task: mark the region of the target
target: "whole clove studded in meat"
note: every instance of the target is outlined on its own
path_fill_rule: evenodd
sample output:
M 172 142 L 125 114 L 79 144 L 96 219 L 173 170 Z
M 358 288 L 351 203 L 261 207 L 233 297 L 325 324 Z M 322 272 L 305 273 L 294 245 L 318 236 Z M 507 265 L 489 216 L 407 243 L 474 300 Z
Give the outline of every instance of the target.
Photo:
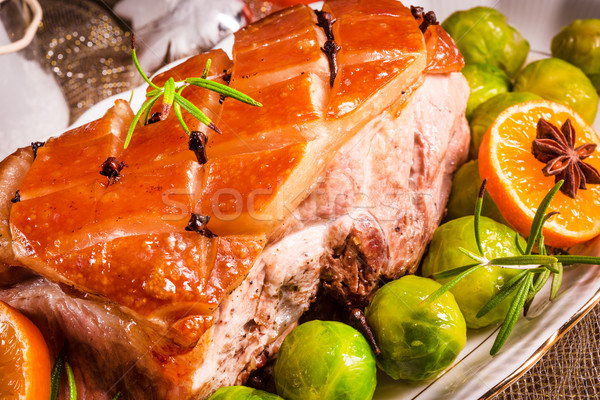
M 317 25 L 323 29 L 327 39 L 324 45 L 321 49 L 328 59 L 330 71 L 330 86 L 333 87 L 338 70 L 337 61 L 337 53 L 342 49 L 335 41 L 333 33 L 333 25 L 336 21 L 330 13 L 323 11 L 315 11 L 318 20 Z
M 100 174 L 108 178 L 108 184 L 115 181 L 119 178 L 121 171 L 125 166 L 124 162 L 119 162 L 116 157 L 108 157 L 101 166 Z
M 12 203 L 17 203 L 21 201 L 20 194 L 20 190 L 17 190 L 14 197 L 11 200 Z
M 153 112 L 147 122 L 147 124 L 152 124 L 160 121 L 161 119 L 161 114 L 158 112 Z
M 208 143 L 208 138 L 206 134 L 200 131 L 192 131 L 189 137 L 188 148 L 195 153 L 197 159 L 200 165 L 204 165 L 207 161 L 206 148 L 207 141 Z
M 424 12 L 424 8 L 420 6 L 412 6 L 411 4 L 410 10 L 412 15 L 415 19 L 419 19 L 423 18 Z
M 317 16 L 317 21 L 318 19 L 317 25 L 323 29 L 328 40 L 334 40 L 334 37 L 332 27 L 336 21 L 330 13 L 324 11 L 316 10 L 315 13 Z
M 321 50 L 325 53 L 327 57 L 329 62 L 330 72 L 330 86 L 333 87 L 337 74 L 338 70 L 337 63 L 337 54 L 341 48 L 341 47 L 337 45 L 334 41 L 328 40 L 324 45 Z
M 168 104 L 161 104 L 158 111 L 152 113 L 150 118 L 148 119 L 147 124 L 150 124 L 158 122 L 166 119 L 170 112 L 171 108 L 172 107 Z
M 191 231 L 199 233 L 208 238 L 212 238 L 217 236 L 209 230 L 206 226 L 210 220 L 210 216 L 206 215 L 206 216 L 199 214 L 195 213 L 191 213 L 191 216 L 185 229 L 187 231 Z
M 432 25 L 438 25 L 439 23 L 434 12 L 430 11 L 426 13 L 424 12 L 424 8 L 419 6 L 411 6 L 411 14 L 417 21 L 422 20 L 419 28 L 424 34 L 428 27 Z
M 31 145 L 32 150 L 33 154 L 33 159 L 35 160 L 37 156 L 37 152 L 39 148 L 43 147 L 45 144 L 45 142 L 38 141 L 36 142 L 32 142 Z
M 430 11 L 423 15 L 423 20 L 419 27 L 422 33 L 426 33 L 425 32 L 429 26 L 434 25 L 438 25 L 439 23 L 437 20 L 435 13 L 432 11 Z
M 223 70 L 224 75 L 222 77 L 223 81 L 225 81 L 229 86 L 231 79 L 232 75 L 231 71 L 225 70 Z

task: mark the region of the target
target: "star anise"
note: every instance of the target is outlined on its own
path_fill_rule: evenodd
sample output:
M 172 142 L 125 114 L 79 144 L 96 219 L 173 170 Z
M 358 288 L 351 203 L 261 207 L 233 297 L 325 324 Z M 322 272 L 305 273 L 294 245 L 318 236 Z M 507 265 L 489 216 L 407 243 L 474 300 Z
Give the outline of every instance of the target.
M 588 143 L 575 148 L 576 133 L 569 119 L 564 123 L 560 129 L 544 119 L 540 118 L 537 125 L 537 134 L 532 146 L 532 153 L 536 159 L 547 164 L 542 170 L 545 176 L 555 176 L 555 182 L 565 180 L 560 190 L 569 197 L 576 198 L 578 189 L 587 189 L 586 184 L 600 184 L 600 174 L 595 168 L 583 160 L 591 155 L 596 150 L 596 144 Z

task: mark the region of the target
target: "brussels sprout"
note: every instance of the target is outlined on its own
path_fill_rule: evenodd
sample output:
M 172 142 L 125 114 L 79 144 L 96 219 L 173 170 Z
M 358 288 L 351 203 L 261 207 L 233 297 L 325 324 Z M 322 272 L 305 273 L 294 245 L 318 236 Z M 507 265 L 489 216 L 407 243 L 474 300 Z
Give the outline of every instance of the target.
M 488 99 L 498 94 L 510 91 L 511 87 L 511 82 L 507 75 L 499 68 L 488 64 L 471 64 L 465 66 L 461 71 L 467 80 L 470 88 L 470 93 L 465 114 L 469 120 L 473 111 L 478 105 L 484 102 Z
M 541 99 L 541 97 L 535 94 L 526 92 L 511 92 L 507 93 L 502 93 L 495 96 L 486 101 L 475 109 L 472 114 L 469 125 L 471 130 L 470 157 L 472 159 L 478 158 L 479 148 L 485 133 L 499 114 L 505 109 L 513 105 L 523 102 L 532 100 Z
M 466 343 L 466 328 L 464 319 L 452 294 L 447 292 L 433 303 L 423 303 L 421 302 L 442 286 L 433 280 L 410 275 L 384 285 L 375 294 L 365 311 L 365 315 L 381 350 L 381 354 L 377 359 L 379 367 L 394 379 L 419 380 L 434 378 L 452 363 Z
M 274 378 L 278 394 L 288 400 L 304 399 L 309 400 L 314 399 L 331 400 L 335 399 L 354 400 L 371 399 L 376 386 L 376 361 L 369 345 L 364 337 L 352 327 L 339 322 L 322 321 L 314 320 L 298 326 L 284 339 L 274 369 Z
M 480 318 L 475 317 L 481 308 L 494 296 L 498 293 L 507 282 L 519 272 L 519 270 L 488 266 L 480 268 L 463 279 L 451 289 L 464 316 L 468 328 L 481 328 L 500 321 L 504 319 L 514 295 L 508 297 L 490 312 Z M 428 276 L 435 273 L 467 265 L 473 264 L 474 260 L 463 253 L 459 248 L 463 248 L 477 254 L 478 250 L 474 235 L 473 216 L 467 216 L 447 222 L 439 227 L 435 232 L 427 255 L 423 264 L 423 275 Z M 485 255 L 489 260 L 498 257 L 521 255 L 515 243 L 517 236 L 522 248 L 526 247 L 525 240 L 509 227 L 486 217 L 481 217 L 480 228 L 481 240 Z
M 494 9 L 486 7 L 477 7 L 464 11 L 458 11 L 449 16 L 441 26 L 453 37 L 467 64 L 480 63 L 486 63 L 499 67 L 511 78 L 521 68 L 529 51 L 529 43 L 521 36 L 519 32 L 508 24 L 504 15 Z
M 600 19 L 587 19 L 583 20 L 575 20 L 570 25 L 565 27 L 553 38 L 551 46 L 552 56 L 558 58 L 565 60 L 578 67 L 590 78 L 597 90 L 600 90 Z
M 225 387 L 221 388 L 214 393 L 208 400 L 283 400 L 281 397 L 270 393 L 255 389 L 243 386 L 233 386 L 229 387 Z
M 571 107 L 580 114 L 589 124 L 593 123 L 598 107 L 598 95 L 593 85 L 587 76 L 577 67 L 567 62 L 557 58 L 549 58 L 536 61 L 529 64 L 517 74 L 513 90 L 531 92 L 537 94 L 545 99 L 565 104 Z
M 471 160 L 459 168 L 454 177 L 453 183 L 447 207 L 447 212 L 446 219 L 450 220 L 474 214 L 475 205 L 479 192 L 482 181 L 479 175 L 478 160 Z M 502 223 L 506 222 L 492 199 L 486 191 L 484 198 L 481 214 Z

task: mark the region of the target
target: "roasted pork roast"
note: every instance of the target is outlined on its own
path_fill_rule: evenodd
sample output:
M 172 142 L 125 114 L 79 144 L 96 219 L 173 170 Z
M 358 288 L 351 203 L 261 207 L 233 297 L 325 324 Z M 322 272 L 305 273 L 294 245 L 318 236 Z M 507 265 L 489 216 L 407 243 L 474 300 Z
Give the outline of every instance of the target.
M 159 115 L 146 125 L 138 125 L 127 149 L 123 142 L 134 115 L 126 101 L 117 101 L 103 118 L 48 140 L 42 148 L 20 149 L 0 164 L 0 299 L 23 311 L 40 326 L 55 354 L 65 345 L 76 374 L 81 399 L 111 399 L 118 391 L 126 399 L 204 399 L 221 386 L 244 383 L 249 374 L 275 355 L 284 337 L 295 325 L 322 288 L 347 306 L 362 307 L 383 280 L 414 272 L 433 233 L 443 217 L 453 174 L 466 157 L 470 137 L 464 115 L 469 88 L 459 71 L 464 63 L 453 42 L 439 25 L 428 26 L 420 16 L 394 0 L 328 0 L 318 13 L 303 4 L 273 14 L 236 33 L 232 60 L 220 49 L 196 56 L 154 78 L 156 84 L 202 74 L 207 59 L 212 59 L 209 78 L 244 92 L 264 105 L 256 108 L 193 86 L 182 93 L 213 120 L 223 134 L 208 129 L 184 112 L 186 125 L 208 137 L 205 160 L 190 149 L 189 139 L 174 113 Z

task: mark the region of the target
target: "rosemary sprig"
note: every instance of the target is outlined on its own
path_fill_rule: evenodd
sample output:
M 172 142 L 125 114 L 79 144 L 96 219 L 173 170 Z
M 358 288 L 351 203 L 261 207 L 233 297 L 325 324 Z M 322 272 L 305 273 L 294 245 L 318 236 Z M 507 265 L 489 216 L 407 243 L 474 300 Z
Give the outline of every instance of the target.
M 64 369 L 65 359 L 65 348 L 63 348 L 59 354 L 56 360 L 51 373 L 51 389 L 50 400 L 56 400 L 58 396 L 59 387 L 63 369 Z
M 153 83 L 150 79 L 144 72 L 138 60 L 135 49 L 135 37 L 132 35 L 132 58 L 136 68 L 146 83 L 154 89 L 145 94 L 147 98 L 135 116 L 128 130 L 127 136 L 125 141 L 124 148 L 127 148 L 131 140 L 135 128 L 140 121 L 145 126 L 148 122 L 150 117 L 150 111 L 162 96 L 162 107 L 160 115 L 160 119 L 166 118 L 172 108 L 174 109 L 178 120 L 185 132 L 189 135 L 190 131 L 183 118 L 181 111 L 182 108 L 211 129 L 220 134 L 221 132 L 214 122 L 201 110 L 191 102 L 182 96 L 182 90 L 189 86 L 197 86 L 237 100 L 250 105 L 259 107 L 263 105 L 256 101 L 249 96 L 223 84 L 209 80 L 207 78 L 211 64 L 211 59 L 207 60 L 201 77 L 192 77 L 179 81 L 175 81 L 172 77 L 167 80 L 162 88 Z
M 552 275 L 550 301 L 557 296 L 562 281 L 563 271 L 563 265 L 584 264 L 600 264 L 600 257 L 583 256 L 564 254 L 550 255 L 544 243 L 543 225 L 558 212 L 545 213 L 551 202 L 564 181 L 559 181 L 549 192 L 541 202 L 534 217 L 525 249 L 520 246 L 518 233 L 515 237 L 515 242 L 520 255 L 514 256 L 494 258 L 489 261 L 485 256 L 480 234 L 480 224 L 482 204 L 486 181 L 484 181 L 479 193 L 474 212 L 474 221 L 475 237 L 479 254 L 474 253 L 463 248 L 458 249 L 473 259 L 476 263 L 433 274 L 434 279 L 444 279 L 453 278 L 423 301 L 432 303 L 464 278 L 481 267 L 490 266 L 523 270 L 507 282 L 501 290 L 484 305 L 477 315 L 478 319 L 488 313 L 516 292 L 506 316 L 493 344 L 490 354 L 494 355 L 500 350 L 512 331 L 522 310 L 525 316 L 536 295 L 540 292 Z M 532 254 L 535 247 L 538 254 Z
M 69 400 L 77 400 L 77 391 L 76 384 L 73 371 L 69 363 L 67 362 L 66 361 L 65 366 L 68 380 L 69 396 Z
M 528 271 L 522 271 L 505 284 L 499 293 L 488 301 L 477 314 L 476 317 L 480 318 L 484 316 L 497 306 L 503 301 L 519 287 L 530 272 Z
M 507 339 L 514 327 L 519 317 L 520 312 L 524 307 L 533 279 L 533 273 L 529 272 L 528 271 L 526 279 L 520 284 L 519 289 L 511 304 L 511 306 L 503 323 L 490 352 L 491 355 L 495 355 L 500 349 Z
M 77 390 L 76 383 L 73 371 L 70 365 L 66 359 L 66 345 L 60 352 L 51 371 L 51 385 L 50 400 L 57 400 L 63 369 L 67 371 L 67 382 L 69 393 L 69 400 L 77 400 Z M 116 400 L 121 396 L 119 391 L 113 398 L 112 400 Z

